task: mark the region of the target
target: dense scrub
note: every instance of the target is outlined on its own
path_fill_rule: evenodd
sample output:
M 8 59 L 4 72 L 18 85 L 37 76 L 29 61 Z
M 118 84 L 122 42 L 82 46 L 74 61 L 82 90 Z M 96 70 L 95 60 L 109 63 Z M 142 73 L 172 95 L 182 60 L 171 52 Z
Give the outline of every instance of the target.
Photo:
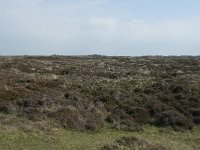
M 123 137 L 119 139 L 112 143 L 106 145 L 101 148 L 103 150 L 167 150 L 167 148 L 166 148 L 161 145 L 153 143 L 151 143 L 143 139 L 139 139 L 135 137 Z
M 38 121 L 51 120 L 66 128 L 70 128 L 78 130 L 97 130 L 108 124 L 114 128 L 134 131 L 142 128 L 144 125 L 151 124 L 156 126 L 171 127 L 176 130 L 191 129 L 200 123 L 200 57 L 104 57 L 98 56 L 66 57 L 62 56 L 40 57 L 34 57 L 0 57 L 0 112 L 3 113 L 13 115 L 20 118 L 26 118 L 32 121 Z

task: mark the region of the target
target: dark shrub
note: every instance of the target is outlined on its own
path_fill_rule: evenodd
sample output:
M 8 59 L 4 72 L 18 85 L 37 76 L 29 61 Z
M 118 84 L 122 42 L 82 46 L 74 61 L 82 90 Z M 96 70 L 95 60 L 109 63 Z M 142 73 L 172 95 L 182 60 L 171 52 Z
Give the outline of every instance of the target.
M 19 99 L 19 97 L 24 95 L 25 94 L 20 91 L 10 90 L 7 91 L 1 92 L 0 93 L 0 102 L 3 101 L 7 101 L 5 102 L 11 101 L 15 101 Z
M 79 112 L 75 109 L 74 109 L 64 108 L 66 109 L 61 109 L 56 112 L 50 115 L 54 118 L 64 127 L 67 128 L 71 128 L 79 130 L 81 130 L 85 129 L 85 125 L 86 121 Z
M 149 113 L 147 109 L 143 107 L 129 107 L 128 110 L 127 114 L 128 113 L 133 119 L 134 117 L 134 119 L 139 125 L 143 125 L 148 123 L 150 119 L 150 117 Z
M 61 70 L 58 74 L 59 75 L 66 75 L 70 73 L 70 69 L 65 69 Z
M 64 97 L 68 99 L 70 97 L 70 93 L 68 92 L 66 93 L 65 93 Z
M 171 126 L 176 130 L 178 130 L 182 128 L 185 129 L 191 129 L 193 126 L 192 120 L 186 117 L 180 113 L 176 111 L 172 110 L 168 110 L 170 111 L 166 111 L 160 114 L 162 115 L 158 118 L 157 123 L 158 125 L 163 126 Z
M 117 146 L 119 145 L 112 143 L 114 144 L 109 144 L 102 147 L 101 150 L 121 150 L 120 146 Z
M 114 110 L 107 118 L 106 121 L 107 121 L 113 124 L 113 127 L 117 129 L 130 130 L 138 130 L 139 127 L 138 124 L 136 124 L 135 120 L 123 110 L 119 109 Z
M 86 110 L 84 117 L 86 118 L 86 123 L 85 128 L 88 130 L 94 131 L 100 129 L 102 126 L 103 128 L 104 122 L 104 117 L 102 113 L 103 112 L 101 112 L 97 109 L 95 108 L 90 109 Z
M 185 96 L 181 94 L 178 94 L 173 97 L 177 100 L 181 100 L 185 99 Z
M 17 105 L 22 108 L 23 108 L 34 107 L 32 108 L 40 107 L 45 105 L 45 101 L 44 100 L 36 99 L 37 100 L 33 99 L 22 99 L 19 101 L 17 101 Z
M 158 101 L 156 101 L 152 103 L 149 103 L 148 109 L 149 107 L 149 113 L 152 117 L 156 117 L 160 115 L 161 113 L 162 112 L 170 109 L 170 107 L 168 105 Z
M 172 92 L 175 94 L 180 93 L 184 91 L 182 87 L 180 86 L 176 86 L 172 88 Z
M 103 150 L 123 150 L 121 149 L 126 150 L 130 149 L 133 150 L 167 150 L 167 148 L 166 148 L 161 145 L 153 143 L 151 143 L 145 140 L 134 137 L 123 137 L 119 139 L 110 144 L 106 145 L 101 148 Z
M 79 110 L 72 106 L 70 107 L 61 109 L 54 113 L 50 114 L 50 116 L 57 120 L 62 126 L 66 128 L 70 128 L 78 130 L 93 130 L 91 131 L 97 130 L 103 126 L 104 124 L 102 115 L 99 113 L 98 113 L 96 109 L 88 110 Z
M 137 93 L 143 92 L 142 91 L 142 89 L 140 88 L 135 88 L 134 92 Z
M 200 124 L 200 116 L 194 116 L 196 117 L 192 117 L 193 122 L 197 124 Z
M 189 112 L 192 117 L 191 117 L 194 123 L 199 124 L 200 124 L 200 109 L 198 108 L 193 108 L 189 109 Z
M 200 116 L 200 108 L 193 108 L 189 109 L 189 112 L 194 116 Z
M 148 95 L 153 94 L 155 93 L 153 89 L 151 88 L 146 88 L 144 91 L 144 93 Z
M 10 114 L 14 112 L 15 112 L 15 108 L 14 107 L 10 105 L 6 105 L 2 104 L 2 106 L 0 103 L 0 113 Z
M 20 111 L 22 112 L 18 115 L 21 116 L 28 118 L 28 119 L 33 121 L 37 121 L 41 120 L 45 118 L 45 114 L 39 109 L 35 108 L 24 108 Z

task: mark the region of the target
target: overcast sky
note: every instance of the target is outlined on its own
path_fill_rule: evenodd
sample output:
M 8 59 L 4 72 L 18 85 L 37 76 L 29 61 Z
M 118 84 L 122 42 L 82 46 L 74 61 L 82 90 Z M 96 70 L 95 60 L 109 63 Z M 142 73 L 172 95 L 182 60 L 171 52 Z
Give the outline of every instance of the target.
M 54 54 L 71 55 L 95 54 L 114 55 L 130 55 L 134 56 L 139 55 L 200 55 L 200 0 L 0 0 L 0 55 L 50 55 Z

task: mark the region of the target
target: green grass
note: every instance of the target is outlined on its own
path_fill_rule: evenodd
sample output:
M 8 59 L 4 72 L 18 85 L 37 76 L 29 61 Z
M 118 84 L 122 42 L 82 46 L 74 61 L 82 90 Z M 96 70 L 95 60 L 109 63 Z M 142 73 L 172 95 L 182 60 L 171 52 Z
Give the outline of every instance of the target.
M 80 132 L 72 131 L 61 129 L 56 130 L 53 134 L 47 134 L 39 132 L 24 132 L 20 130 L 15 129 L 15 130 L 0 128 L 0 149 L 3 150 L 60 150 L 64 149 L 65 150 L 93 150 L 98 149 L 104 145 L 110 143 L 119 138 L 125 136 L 133 136 L 137 137 L 142 138 L 151 142 L 155 142 L 167 147 L 173 150 L 196 150 L 200 149 L 200 143 L 199 145 L 200 137 L 200 128 L 196 128 L 192 131 L 180 132 L 175 132 L 169 129 L 170 130 L 161 129 L 153 127 L 147 127 L 144 131 L 138 132 L 128 132 L 109 129 L 104 129 L 98 132 L 94 133 Z

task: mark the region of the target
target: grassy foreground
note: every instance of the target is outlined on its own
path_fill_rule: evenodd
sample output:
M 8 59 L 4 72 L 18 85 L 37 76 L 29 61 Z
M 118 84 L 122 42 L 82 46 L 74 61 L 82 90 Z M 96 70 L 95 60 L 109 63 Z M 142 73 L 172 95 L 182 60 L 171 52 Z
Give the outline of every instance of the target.
M 102 129 L 101 131 L 94 133 L 79 132 L 60 129 L 55 130 L 54 133 L 49 134 L 38 132 L 26 132 L 16 129 L 6 129 L 1 126 L 0 133 L 0 149 L 5 150 L 47 150 L 45 149 L 51 150 L 55 149 L 60 150 L 64 149 L 75 150 L 89 150 L 100 149 L 103 145 L 108 144 L 121 137 L 126 136 L 133 136 L 147 140 L 151 142 L 155 142 L 156 143 L 161 144 L 166 147 L 173 150 L 196 150 L 200 149 L 200 128 L 195 128 L 191 131 L 179 132 L 175 132 L 169 129 L 161 129 L 150 126 L 151 127 L 146 127 L 143 131 L 139 132 L 129 132 L 107 129 Z

